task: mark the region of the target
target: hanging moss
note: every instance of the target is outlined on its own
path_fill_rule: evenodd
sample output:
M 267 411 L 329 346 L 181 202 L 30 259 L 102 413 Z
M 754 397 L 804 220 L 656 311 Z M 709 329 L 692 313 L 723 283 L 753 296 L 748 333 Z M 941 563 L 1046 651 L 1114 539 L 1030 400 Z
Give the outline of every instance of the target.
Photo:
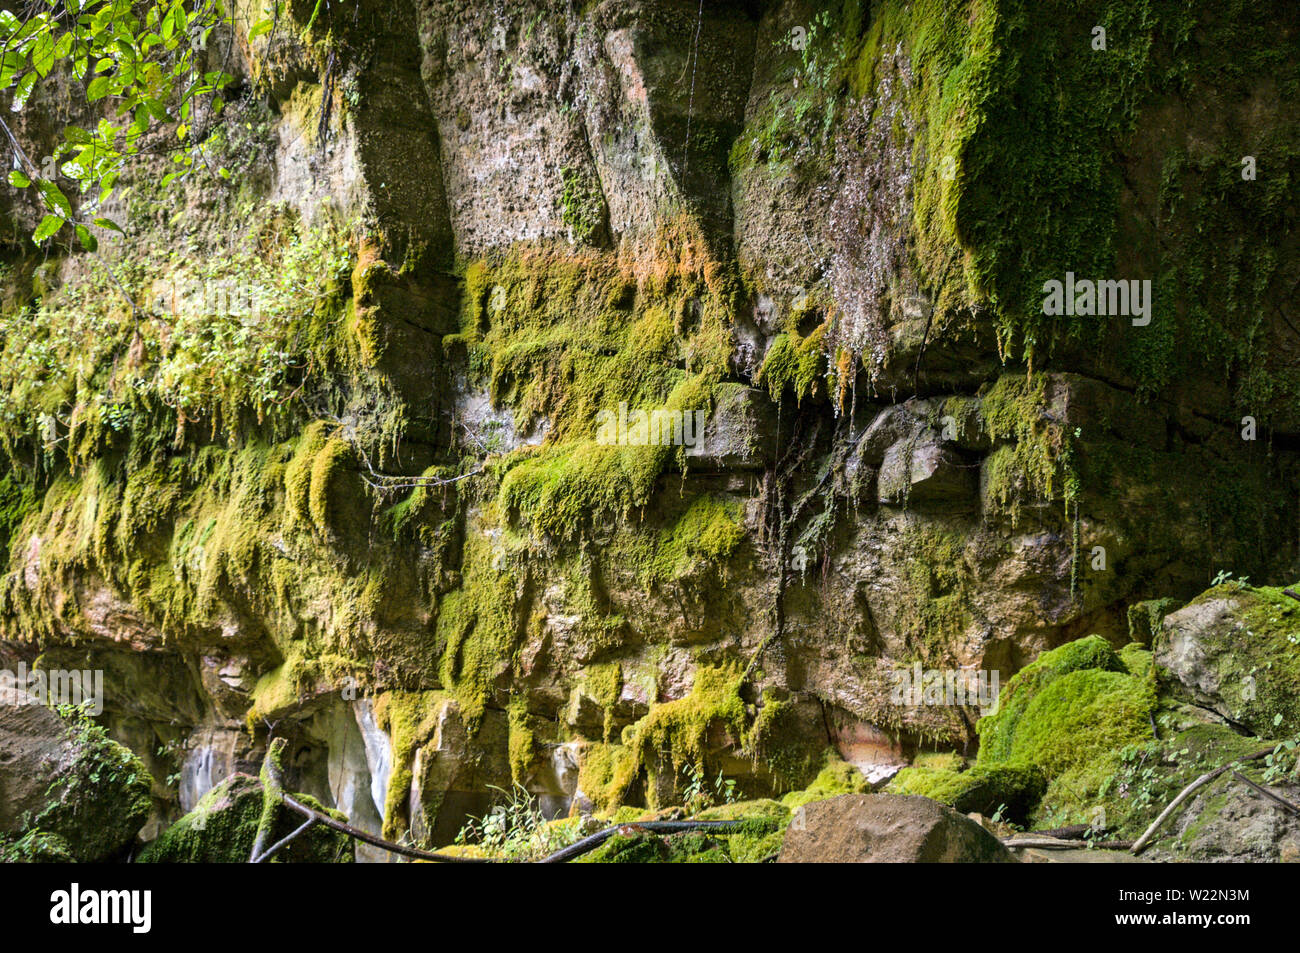
M 805 398 L 825 396 L 825 383 L 827 376 L 827 362 L 822 346 L 826 328 L 824 324 L 805 337 L 800 337 L 796 331 L 783 332 L 775 337 L 768 349 L 755 380 L 757 386 L 766 387 L 773 400 L 779 402 L 787 392 L 792 393 L 799 405 Z
M 465 539 L 461 587 L 444 595 L 439 603 L 436 633 L 440 655 L 439 679 L 458 701 L 462 717 L 471 731 L 477 729 L 498 679 L 510 671 L 523 629 L 516 613 L 516 594 L 518 581 L 514 572 L 484 534 L 474 533 Z
M 508 721 L 508 756 L 512 778 L 515 784 L 522 785 L 526 780 L 537 755 L 537 745 L 533 717 L 528 713 L 527 700 L 523 696 L 512 699 L 507 707 Z
M 392 743 L 392 772 L 388 782 L 383 824 L 384 838 L 395 839 L 409 827 L 408 805 L 413 781 L 412 770 L 417 749 L 431 741 L 448 697 L 441 692 L 387 692 L 375 699 L 374 713 L 377 726 L 388 735 Z

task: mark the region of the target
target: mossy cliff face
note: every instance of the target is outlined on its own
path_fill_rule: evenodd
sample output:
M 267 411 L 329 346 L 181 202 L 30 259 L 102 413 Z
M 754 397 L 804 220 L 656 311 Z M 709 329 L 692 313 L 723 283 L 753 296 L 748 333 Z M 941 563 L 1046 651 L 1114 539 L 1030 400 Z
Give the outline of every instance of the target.
M 161 189 L 159 169 L 138 169 L 113 214 L 131 227 L 103 249 L 116 281 L 88 256 L 6 245 L 0 404 L 1 635 L 45 654 L 43 665 L 106 670 L 105 723 L 163 779 L 180 772 L 193 786 L 154 785 L 158 818 L 178 818 L 220 778 L 196 773 L 219 747 L 224 773 L 254 768 L 271 733 L 291 737 L 290 785 L 334 805 L 345 788 L 372 791 L 375 829 L 443 844 L 501 788 L 519 782 L 551 812 L 681 803 L 698 773 L 734 779 L 737 796 L 762 798 L 810 787 L 833 766 L 879 780 L 927 749 L 981 751 L 970 772 L 920 765 L 899 781 L 977 809 L 1081 810 L 1116 770 L 1111 753 L 1139 742 L 1153 704 L 1147 680 L 1117 656 L 1134 604 L 1191 598 L 1221 568 L 1269 582 L 1295 573 L 1297 337 L 1285 318 L 1294 260 L 1296 36 L 1280 4 L 842 2 L 694 3 L 366 3 L 342 13 L 294 7 L 294 27 L 247 44 L 218 161 L 235 172 L 228 185 L 196 175 Z M 979 706 L 909 704 L 893 691 L 903 667 L 1014 673 L 1051 648 L 976 734 Z M 1152 281 L 1150 321 L 1043 314 L 1042 284 L 1065 276 Z M 1053 742 L 1074 714 L 1120 711 L 1094 749 L 1060 752 Z M 365 737 L 365 758 L 347 758 L 338 745 Z

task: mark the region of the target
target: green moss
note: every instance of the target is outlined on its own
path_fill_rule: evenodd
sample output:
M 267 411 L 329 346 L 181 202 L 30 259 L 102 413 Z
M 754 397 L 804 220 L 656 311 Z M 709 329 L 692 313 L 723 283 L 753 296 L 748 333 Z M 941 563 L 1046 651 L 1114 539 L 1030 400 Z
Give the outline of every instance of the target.
M 581 245 L 599 237 L 604 227 L 607 214 L 599 180 L 586 170 L 563 167 L 561 171 L 563 186 L 560 201 L 562 222 L 569 228 L 572 241 Z
M 1047 778 L 1041 769 L 1031 764 L 1004 763 L 998 764 L 976 765 L 964 772 L 941 768 L 916 766 L 905 768 L 897 774 L 888 787 L 889 793 L 920 795 L 940 801 L 963 813 L 976 812 L 990 816 L 1001 809 L 1003 817 L 1015 823 L 1024 824 L 1047 789 Z
M 255 841 L 263 806 L 262 785 L 250 775 L 235 774 L 222 781 L 202 798 L 192 811 L 162 832 L 142 853 L 139 859 L 143 863 L 247 863 Z M 350 862 L 353 858 L 352 841 L 344 835 L 318 824 L 309 829 L 271 858 L 270 863 L 321 863 Z M 285 808 L 272 829 L 270 844 L 288 835 L 302 823 L 299 815 Z M 294 794 L 304 804 L 341 821 L 347 821 L 343 814 L 325 808 L 308 794 Z
M 965 769 L 967 765 L 966 758 L 957 752 L 949 751 L 937 751 L 933 752 L 918 752 L 912 760 L 912 767 L 958 772 Z
M 909 645 L 924 659 L 937 661 L 949 658 L 952 649 L 961 642 L 971 619 L 967 601 L 974 577 L 966 555 L 968 540 L 965 534 L 918 522 L 905 528 L 901 541 L 900 555 L 906 559 L 904 585 L 893 605 L 894 625 L 907 637 Z
M 384 837 L 394 839 L 409 827 L 408 807 L 413 779 L 412 772 L 416 751 L 431 740 L 447 698 L 441 692 L 387 692 L 375 699 L 374 710 L 377 726 L 388 734 L 393 746 L 392 770 L 388 783 L 383 825 Z M 436 805 L 428 805 L 428 809 L 436 811 Z
M 1042 503 L 1055 499 L 1057 488 L 1063 488 L 1067 508 L 1077 501 L 1077 480 L 1072 473 L 1061 471 L 1067 445 L 1060 426 L 1045 413 L 1044 378 L 1029 379 L 1018 375 L 1003 375 L 981 397 L 981 411 L 987 432 L 997 441 L 1011 441 L 995 448 L 985 461 L 982 488 L 984 513 L 1006 513 L 1014 524 L 1017 520 L 1022 502 Z
M 1300 732 L 1300 602 L 1284 594 L 1281 587 L 1253 587 L 1232 582 L 1209 589 L 1192 601 L 1191 606 L 1212 600 L 1227 600 L 1231 607 L 1231 620 L 1203 632 L 1202 664 L 1209 670 L 1232 720 L 1258 735 L 1284 736 Z
M 781 803 L 792 812 L 804 805 L 816 801 L 828 799 L 842 794 L 859 793 L 869 793 L 870 787 L 866 779 L 857 768 L 835 756 L 829 756 L 825 765 L 810 785 L 802 790 L 788 793 L 781 799 Z
M 528 711 L 526 698 L 521 696 L 511 700 L 507 707 L 508 721 L 508 756 L 512 778 L 515 784 L 524 785 L 537 754 L 537 745 L 533 718 Z
M 740 522 L 740 507 L 737 501 L 719 496 L 703 495 L 695 498 L 673 525 L 660 531 L 654 556 L 645 575 L 645 582 L 659 583 L 683 578 L 698 570 L 701 565 L 718 566 L 731 556 L 744 539 L 744 530 Z
M 832 750 L 827 748 L 822 738 L 808 736 L 806 723 L 797 717 L 795 706 L 785 701 L 765 699 L 749 732 L 749 749 L 754 762 L 763 766 L 771 773 L 777 792 L 803 788 L 814 781 L 827 763 L 837 759 Z
M 739 830 L 724 833 L 708 831 L 688 832 L 663 836 L 648 834 L 614 834 L 596 850 L 580 859 L 584 863 L 751 863 L 769 860 L 779 852 L 787 819 L 754 817 L 744 823 Z
M 1128 673 L 1140 679 L 1147 679 L 1151 676 L 1153 661 L 1151 652 L 1139 643 L 1129 643 L 1120 650 L 1119 657 Z
M 1028 708 L 1043 690 L 1061 676 L 1077 671 L 1096 670 L 1107 672 L 1123 672 L 1124 664 L 1107 642 L 1099 636 L 1089 636 L 1044 653 L 1039 658 L 1016 674 L 1000 691 L 994 711 L 980 720 L 976 726 L 981 744 L 978 759 L 981 765 L 1012 760 L 1018 727 Z
M 294 454 L 284 471 L 284 481 L 287 511 L 293 518 L 305 522 L 310 521 L 311 489 L 312 475 L 317 455 L 323 450 L 327 441 L 327 425 L 323 420 L 310 424 L 296 444 Z
M 636 752 L 631 748 L 619 744 L 593 743 L 583 748 L 580 764 L 579 787 L 591 800 L 597 813 L 606 813 L 626 808 L 639 817 L 645 810 L 624 805 L 640 773 L 640 764 Z M 615 819 L 618 823 L 630 818 L 616 814 Z
M 492 541 L 479 532 L 465 539 L 461 587 L 444 595 L 439 603 L 436 633 L 439 652 L 439 675 L 442 682 L 458 701 L 462 716 L 470 730 L 476 730 L 498 679 L 511 670 L 523 627 L 515 609 L 518 576 L 494 550 Z
M 1159 634 L 1164 617 L 1182 606 L 1183 601 L 1170 598 L 1142 600 L 1129 606 L 1127 612 L 1129 636 L 1132 640 L 1147 646 L 1151 645 L 1155 637 Z
M 805 337 L 801 337 L 793 330 L 779 334 L 772 340 L 755 380 L 756 386 L 766 387 L 774 401 L 780 401 L 787 392 L 792 393 L 799 405 L 806 398 L 826 396 L 827 361 L 823 350 L 824 324 Z
M 470 374 L 486 387 L 494 404 L 514 407 L 517 428 L 528 432 L 544 419 L 550 427 L 543 447 L 515 452 L 504 462 L 499 501 L 505 515 L 537 534 L 569 540 L 593 522 L 616 520 L 647 504 L 667 466 L 685 464 L 684 447 L 664 444 L 637 445 L 615 432 L 621 411 L 709 412 L 713 388 L 726 374 L 731 349 L 729 323 L 734 292 L 713 264 L 694 262 L 673 247 L 670 228 L 664 253 L 646 272 L 632 273 L 610 256 L 587 251 L 561 256 L 545 249 L 526 247 L 466 267 L 462 325 L 456 341 L 465 348 Z
M 94 724 L 85 716 L 74 714 L 68 718 L 68 739 L 75 751 L 73 761 L 50 785 L 45 806 L 33 821 L 30 830 L 44 832 L 62 839 L 78 862 L 98 862 L 110 859 L 134 838 L 146 820 L 152 807 L 151 789 L 152 779 L 144 765 L 130 750 L 108 738 L 103 728 Z
M 581 672 L 582 690 L 604 708 L 604 718 L 603 738 L 607 743 L 613 735 L 614 725 L 614 708 L 621 695 L 623 684 L 622 665 L 617 662 L 589 665 Z
M 0 565 L 8 564 L 11 547 L 15 541 L 14 537 L 24 521 L 37 507 L 37 498 L 32 483 L 23 479 L 18 472 L 9 472 L 0 477 Z
M 328 439 L 314 458 L 312 465 L 308 503 L 308 512 L 316 528 L 323 532 L 332 530 L 345 532 L 352 527 L 345 523 L 345 514 L 352 514 L 358 494 L 357 488 L 343 477 L 353 460 L 353 450 L 346 440 L 336 437 Z
M 652 772 L 660 765 L 671 765 L 675 777 L 688 767 L 704 767 L 706 763 L 706 741 L 711 728 L 721 728 L 729 734 L 736 747 L 744 748 L 748 735 L 748 716 L 740 692 L 742 680 L 736 668 L 701 665 L 696 669 L 691 692 L 683 698 L 668 702 L 652 704 L 647 715 L 624 731 L 624 741 L 637 752 L 642 765 Z
M 1052 779 L 1045 800 L 1050 804 L 1068 798 L 1079 801 L 1094 797 L 1119 763 L 1119 753 L 1128 746 L 1148 742 L 1152 736 L 1150 719 L 1156 702 L 1151 685 L 1126 674 L 1094 670 L 1065 673 L 1043 689 L 1028 706 L 1012 740 L 1011 759 L 1038 765 Z

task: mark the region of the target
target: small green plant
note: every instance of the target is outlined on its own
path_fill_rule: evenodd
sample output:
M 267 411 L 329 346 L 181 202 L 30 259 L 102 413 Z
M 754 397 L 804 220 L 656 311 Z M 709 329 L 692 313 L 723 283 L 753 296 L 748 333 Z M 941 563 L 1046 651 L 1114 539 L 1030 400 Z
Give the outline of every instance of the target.
M 688 814 L 693 815 L 721 803 L 735 803 L 735 779 L 725 779 L 720 771 L 715 779 L 710 783 L 702 765 L 698 764 L 683 765 L 682 772 L 688 780 L 683 794 L 683 806 Z
M 570 818 L 549 822 L 541 812 L 531 794 L 521 785 L 516 784 L 509 790 L 491 786 L 502 798 L 486 815 L 470 818 L 458 833 L 454 843 L 461 845 L 476 844 L 489 856 L 524 862 L 538 860 L 578 840 L 584 832 L 581 818 Z
M 1296 736 L 1278 743 L 1270 754 L 1265 757 L 1265 769 L 1263 773 L 1264 782 L 1269 783 L 1289 777 L 1293 779 L 1300 777 L 1300 757 L 1297 757 L 1296 749 L 1300 744 L 1300 733 Z M 1275 724 L 1280 723 L 1281 715 L 1275 717 Z
M 1240 589 L 1248 588 L 1249 576 L 1234 577 L 1231 571 L 1225 570 L 1220 570 L 1213 579 L 1211 585 L 1212 587 L 1221 585 L 1227 583 L 1231 583 Z

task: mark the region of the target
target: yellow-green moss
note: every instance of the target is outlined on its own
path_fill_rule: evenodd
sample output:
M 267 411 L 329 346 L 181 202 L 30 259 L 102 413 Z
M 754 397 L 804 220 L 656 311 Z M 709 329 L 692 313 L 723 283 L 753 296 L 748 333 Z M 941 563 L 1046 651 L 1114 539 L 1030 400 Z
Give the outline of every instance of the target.
M 417 749 L 431 741 L 447 697 L 441 692 L 388 692 L 378 697 L 373 706 L 377 726 L 387 733 L 393 745 L 392 771 L 388 784 L 383 826 L 384 836 L 393 840 L 409 827 L 408 806 L 413 779 L 412 770 Z
M 524 784 L 535 759 L 537 750 L 533 719 L 528 711 L 526 698 L 519 696 L 511 700 L 507 707 L 508 723 L 508 757 L 512 778 L 515 784 Z
M 1075 671 L 1094 670 L 1109 672 L 1124 672 L 1124 664 L 1104 638 L 1095 635 L 1074 641 L 1042 654 L 1001 688 L 993 711 L 978 722 L 976 727 L 981 743 L 978 761 L 983 764 L 1012 760 L 1017 729 L 1029 706 L 1040 692 L 1061 676 Z
M 888 787 L 890 793 L 908 795 L 922 795 L 947 804 L 962 813 L 977 812 L 991 816 L 1000 809 L 1004 818 L 1023 825 L 1042 797 L 1047 787 L 1047 779 L 1043 771 L 1035 765 L 1010 763 L 976 765 L 965 771 L 958 771 L 946 768 L 917 766 L 905 768 L 897 774 Z

